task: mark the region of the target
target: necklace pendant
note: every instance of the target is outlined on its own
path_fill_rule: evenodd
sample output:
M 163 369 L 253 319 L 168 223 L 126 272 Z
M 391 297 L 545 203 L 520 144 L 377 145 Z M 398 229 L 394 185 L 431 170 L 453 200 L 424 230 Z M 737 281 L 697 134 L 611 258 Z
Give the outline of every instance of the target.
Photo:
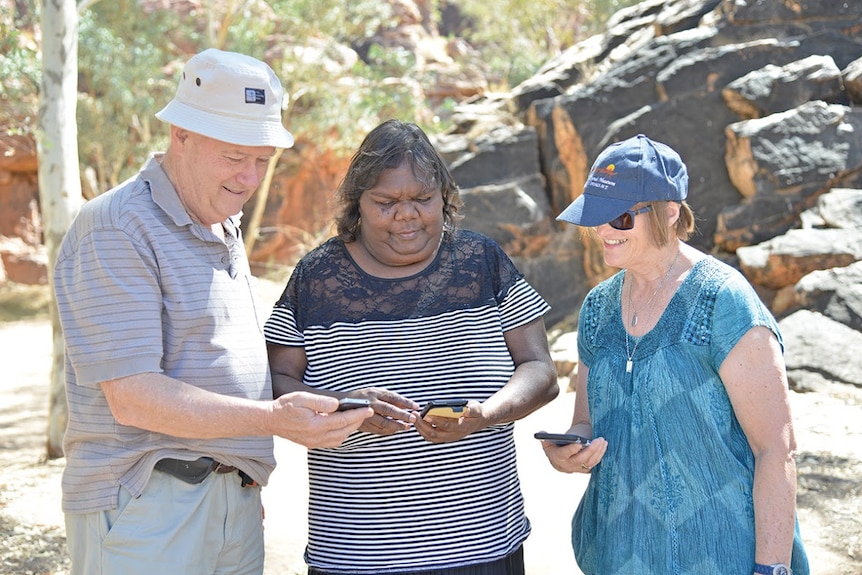
M 632 316 L 631 321 L 630 323 L 632 327 L 635 327 L 637 325 L 638 321 L 638 317 L 636 313 L 633 313 Z
M 630 358 L 626 363 L 626 371 L 627 373 L 631 373 L 633 368 L 633 362 Z

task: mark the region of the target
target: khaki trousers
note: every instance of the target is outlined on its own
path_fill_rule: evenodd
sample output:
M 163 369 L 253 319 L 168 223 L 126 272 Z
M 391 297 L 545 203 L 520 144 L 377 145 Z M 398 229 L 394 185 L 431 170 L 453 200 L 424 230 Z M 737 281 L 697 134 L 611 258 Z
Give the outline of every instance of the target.
M 192 485 L 155 470 L 141 497 L 135 499 L 121 486 L 118 509 L 84 514 L 66 514 L 67 543 L 72 563 L 70 575 L 261 575 L 263 571 L 264 549 L 260 487 L 242 487 L 238 473 L 219 474 L 213 473 L 200 484 Z

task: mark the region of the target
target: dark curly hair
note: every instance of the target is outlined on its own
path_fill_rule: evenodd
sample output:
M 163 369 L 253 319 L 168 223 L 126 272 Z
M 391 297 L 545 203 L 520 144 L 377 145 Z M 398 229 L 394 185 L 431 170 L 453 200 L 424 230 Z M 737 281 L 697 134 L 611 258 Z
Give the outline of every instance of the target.
M 421 128 L 415 124 L 391 119 L 380 124 L 367 134 L 351 161 L 346 174 L 335 193 L 339 211 L 335 219 L 338 237 L 345 242 L 355 241 L 360 221 L 359 200 L 363 192 L 375 186 L 380 176 L 385 170 L 397 168 L 405 161 L 409 162 L 415 177 L 428 190 L 439 190 L 443 198 L 444 234 L 451 235 L 462 216 L 457 212 L 463 204 L 458 188 L 444 161 Z

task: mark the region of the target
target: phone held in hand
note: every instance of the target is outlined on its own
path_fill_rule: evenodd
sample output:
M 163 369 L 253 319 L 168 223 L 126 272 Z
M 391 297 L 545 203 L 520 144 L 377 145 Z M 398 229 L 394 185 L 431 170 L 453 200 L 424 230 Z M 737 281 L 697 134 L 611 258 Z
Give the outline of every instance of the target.
M 441 417 L 460 418 L 463 414 L 467 404 L 467 400 L 432 400 L 426 404 L 420 412 L 420 417 L 423 418 L 427 415 L 437 416 Z
M 366 407 L 370 407 L 370 400 L 346 397 L 340 399 L 337 411 L 342 411 L 359 408 Z
M 573 443 L 580 444 L 585 446 L 591 444 L 591 439 L 586 438 L 575 434 L 557 434 L 540 431 L 534 434 L 534 438 L 542 440 L 547 440 L 552 442 L 559 446 Z

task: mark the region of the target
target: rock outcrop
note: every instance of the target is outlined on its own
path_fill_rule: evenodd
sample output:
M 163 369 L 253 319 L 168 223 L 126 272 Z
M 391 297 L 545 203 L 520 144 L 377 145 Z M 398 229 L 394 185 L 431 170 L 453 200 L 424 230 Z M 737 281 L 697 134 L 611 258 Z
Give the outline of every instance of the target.
M 605 33 L 582 42 L 555 59 L 508 95 L 524 131 L 536 130 L 541 176 L 546 180 L 550 220 L 579 194 L 593 159 L 606 144 L 643 132 L 678 149 L 689 167 L 691 182 L 689 201 L 698 217 L 698 233 L 691 243 L 732 261 L 738 248 L 763 242 L 800 226 L 801 214 L 815 205 L 819 196 L 833 188 L 862 188 L 862 114 L 857 86 L 862 55 L 862 5 L 828 0 L 802 3 L 743 2 L 712 0 L 650 0 L 615 14 Z M 561 314 L 591 286 L 607 274 L 595 257 L 583 258 L 590 246 L 568 247 L 571 234 L 566 230 L 554 229 L 543 256 L 548 266 L 568 265 L 582 270 L 544 293 Z M 497 95 L 459 109 L 471 130 L 483 111 L 497 120 L 508 105 Z M 548 277 L 532 254 L 524 265 L 539 278 Z M 499 221 L 497 239 L 509 240 L 508 220 Z M 495 227 L 484 213 L 483 230 Z M 459 166 L 463 174 L 470 167 L 462 160 Z M 774 281 L 764 281 L 763 288 L 771 288 Z M 500 170 L 517 170 L 508 164 Z
M 38 166 L 35 144 L 30 139 L 16 136 L 10 136 L 0 133 L 0 213 L 0 283 L 7 281 L 28 284 L 38 284 L 47 282 L 47 254 L 42 242 L 41 234 L 42 230 L 38 201 L 38 189 L 37 176 Z
M 860 261 L 862 257 L 862 97 L 862 4 L 824 0 L 799 3 L 719 0 L 649 0 L 616 14 L 604 33 L 584 41 L 548 63 L 535 76 L 502 98 L 499 94 L 459 108 L 465 132 L 474 131 L 482 115 L 499 123 L 502 109 L 516 108 L 513 131 L 495 152 L 501 174 L 518 172 L 517 182 L 532 180 L 524 171 L 534 163 L 532 152 L 523 151 L 521 168 L 501 163 L 514 156 L 514 142 L 524 142 L 535 132 L 539 151 L 539 169 L 547 194 L 545 219 L 552 224 L 546 240 L 533 236 L 513 243 L 512 217 L 480 209 L 481 225 L 466 217 L 465 227 L 475 226 L 505 244 L 531 281 L 555 308 L 549 319 L 564 333 L 571 328 L 580 302 L 588 289 L 613 271 L 605 269 L 599 252 L 570 229 L 553 225 L 553 217 L 579 195 L 594 157 L 608 144 L 642 132 L 677 149 L 688 165 L 691 178 L 689 201 L 698 217 L 698 234 L 691 243 L 739 267 L 781 320 L 792 384 L 799 389 L 815 389 L 817 378 L 860 385 L 850 374 L 862 369 L 856 350 L 860 333 Z M 468 171 L 476 153 L 471 149 L 458 162 L 468 210 L 473 199 Z M 541 216 L 535 213 L 525 232 L 542 231 Z M 836 337 L 845 342 L 845 353 L 838 354 Z M 487 160 L 477 172 L 487 173 Z

